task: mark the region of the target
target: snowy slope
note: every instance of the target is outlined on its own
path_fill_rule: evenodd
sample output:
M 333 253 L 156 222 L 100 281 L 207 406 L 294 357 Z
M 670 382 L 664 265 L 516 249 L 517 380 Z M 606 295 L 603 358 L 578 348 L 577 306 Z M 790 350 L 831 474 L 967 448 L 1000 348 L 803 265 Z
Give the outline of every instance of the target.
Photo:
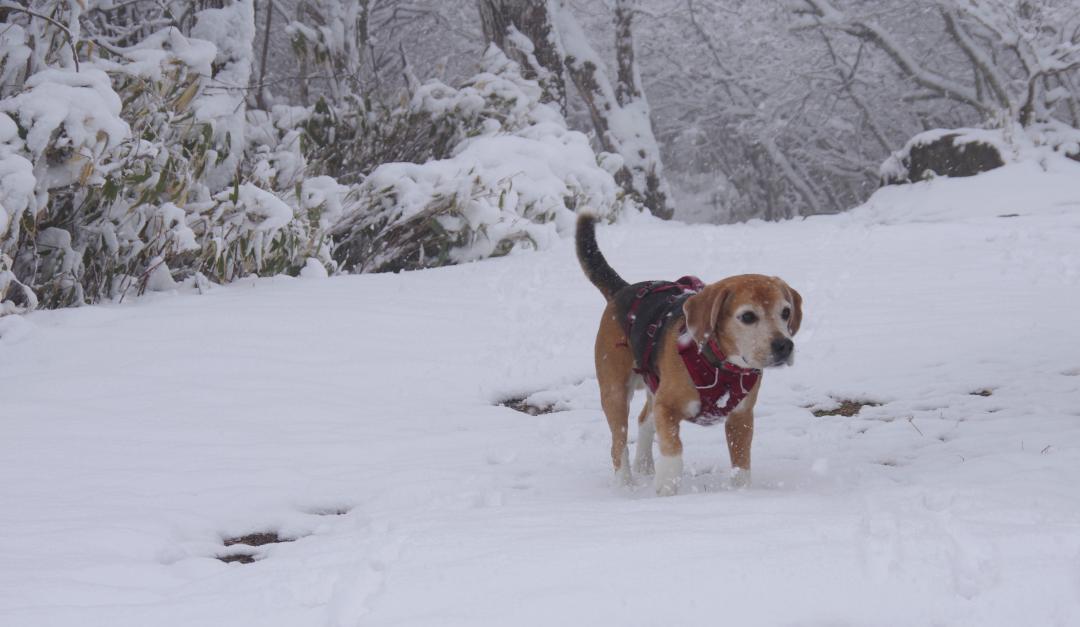
M 722 428 L 684 427 L 688 476 L 681 496 L 658 499 L 644 480 L 630 491 L 611 487 L 607 435 L 592 374 L 592 341 L 603 300 L 579 273 L 568 240 L 545 252 L 407 274 L 245 281 L 201 295 L 158 296 L 131 303 L 0 319 L 0 626 L 621 625 L 1079 625 L 1080 621 L 1080 344 L 1075 326 L 1080 305 L 1080 166 L 1055 165 L 1049 174 L 1021 163 L 976 177 L 881 190 L 866 206 L 845 214 L 776 224 L 694 227 L 646 221 L 600 230 L 601 247 L 629 281 L 694 273 L 710 280 L 746 270 L 781 275 L 805 295 L 806 314 L 795 367 L 767 373 L 758 409 L 753 488 L 728 490 Z M 296 541 L 259 547 L 254 564 L 222 563 L 224 537 L 273 530 Z M 566 410 L 534 417 L 495 404 L 502 399 L 536 392 L 533 400 Z M 811 415 L 843 398 L 877 401 L 853 417 Z

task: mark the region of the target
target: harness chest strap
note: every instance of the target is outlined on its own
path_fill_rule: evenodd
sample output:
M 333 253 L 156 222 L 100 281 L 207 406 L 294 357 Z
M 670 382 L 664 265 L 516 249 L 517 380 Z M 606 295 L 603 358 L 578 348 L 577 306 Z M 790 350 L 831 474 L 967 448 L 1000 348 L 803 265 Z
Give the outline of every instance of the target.
M 757 369 L 742 368 L 723 360 L 723 353 L 712 338 L 708 345 L 709 350 L 721 360 L 717 363 L 711 362 L 705 351 L 697 346 L 683 324 L 680 333 L 678 351 L 699 394 L 701 405 L 699 413 L 692 421 L 704 425 L 714 424 L 731 413 L 756 385 L 762 372 Z

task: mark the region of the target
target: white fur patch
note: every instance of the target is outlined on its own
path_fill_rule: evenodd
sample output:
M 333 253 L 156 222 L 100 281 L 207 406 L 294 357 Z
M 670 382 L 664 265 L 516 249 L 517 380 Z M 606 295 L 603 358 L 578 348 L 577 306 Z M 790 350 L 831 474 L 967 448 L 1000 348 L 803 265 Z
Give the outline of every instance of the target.
M 727 357 L 727 361 L 736 366 L 743 368 L 753 368 L 750 364 L 743 356 L 739 355 L 731 355 Z
M 681 455 L 668 456 L 664 455 L 660 455 L 655 464 L 656 471 L 655 480 L 656 493 L 660 496 L 671 496 L 677 494 L 683 470 L 683 461 Z
M 631 403 L 640 380 L 640 376 L 634 376 L 627 382 L 626 395 L 626 400 L 628 406 Z
M 633 467 L 633 471 L 644 474 L 652 474 L 654 471 L 654 460 L 652 451 L 655 433 L 655 424 L 652 415 L 649 415 L 646 420 L 640 423 Z

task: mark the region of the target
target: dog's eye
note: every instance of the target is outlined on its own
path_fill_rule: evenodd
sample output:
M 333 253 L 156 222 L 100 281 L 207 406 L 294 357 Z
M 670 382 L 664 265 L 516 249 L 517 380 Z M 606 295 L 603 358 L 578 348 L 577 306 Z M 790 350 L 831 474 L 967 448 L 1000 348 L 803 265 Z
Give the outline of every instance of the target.
M 754 324 L 758 319 L 757 315 L 752 312 L 748 311 L 739 316 L 740 321 L 746 324 Z
M 782 310 L 781 314 L 781 318 L 786 321 L 790 318 L 791 310 L 789 307 L 786 307 Z

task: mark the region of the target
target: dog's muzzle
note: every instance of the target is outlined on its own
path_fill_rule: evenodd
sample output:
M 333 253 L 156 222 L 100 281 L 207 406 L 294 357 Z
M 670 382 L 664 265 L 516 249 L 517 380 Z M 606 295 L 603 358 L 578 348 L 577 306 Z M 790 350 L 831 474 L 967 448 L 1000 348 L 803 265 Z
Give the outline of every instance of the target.
M 772 362 L 772 366 L 787 365 L 791 365 L 794 360 L 794 343 L 790 338 L 782 337 L 778 337 L 771 342 Z

